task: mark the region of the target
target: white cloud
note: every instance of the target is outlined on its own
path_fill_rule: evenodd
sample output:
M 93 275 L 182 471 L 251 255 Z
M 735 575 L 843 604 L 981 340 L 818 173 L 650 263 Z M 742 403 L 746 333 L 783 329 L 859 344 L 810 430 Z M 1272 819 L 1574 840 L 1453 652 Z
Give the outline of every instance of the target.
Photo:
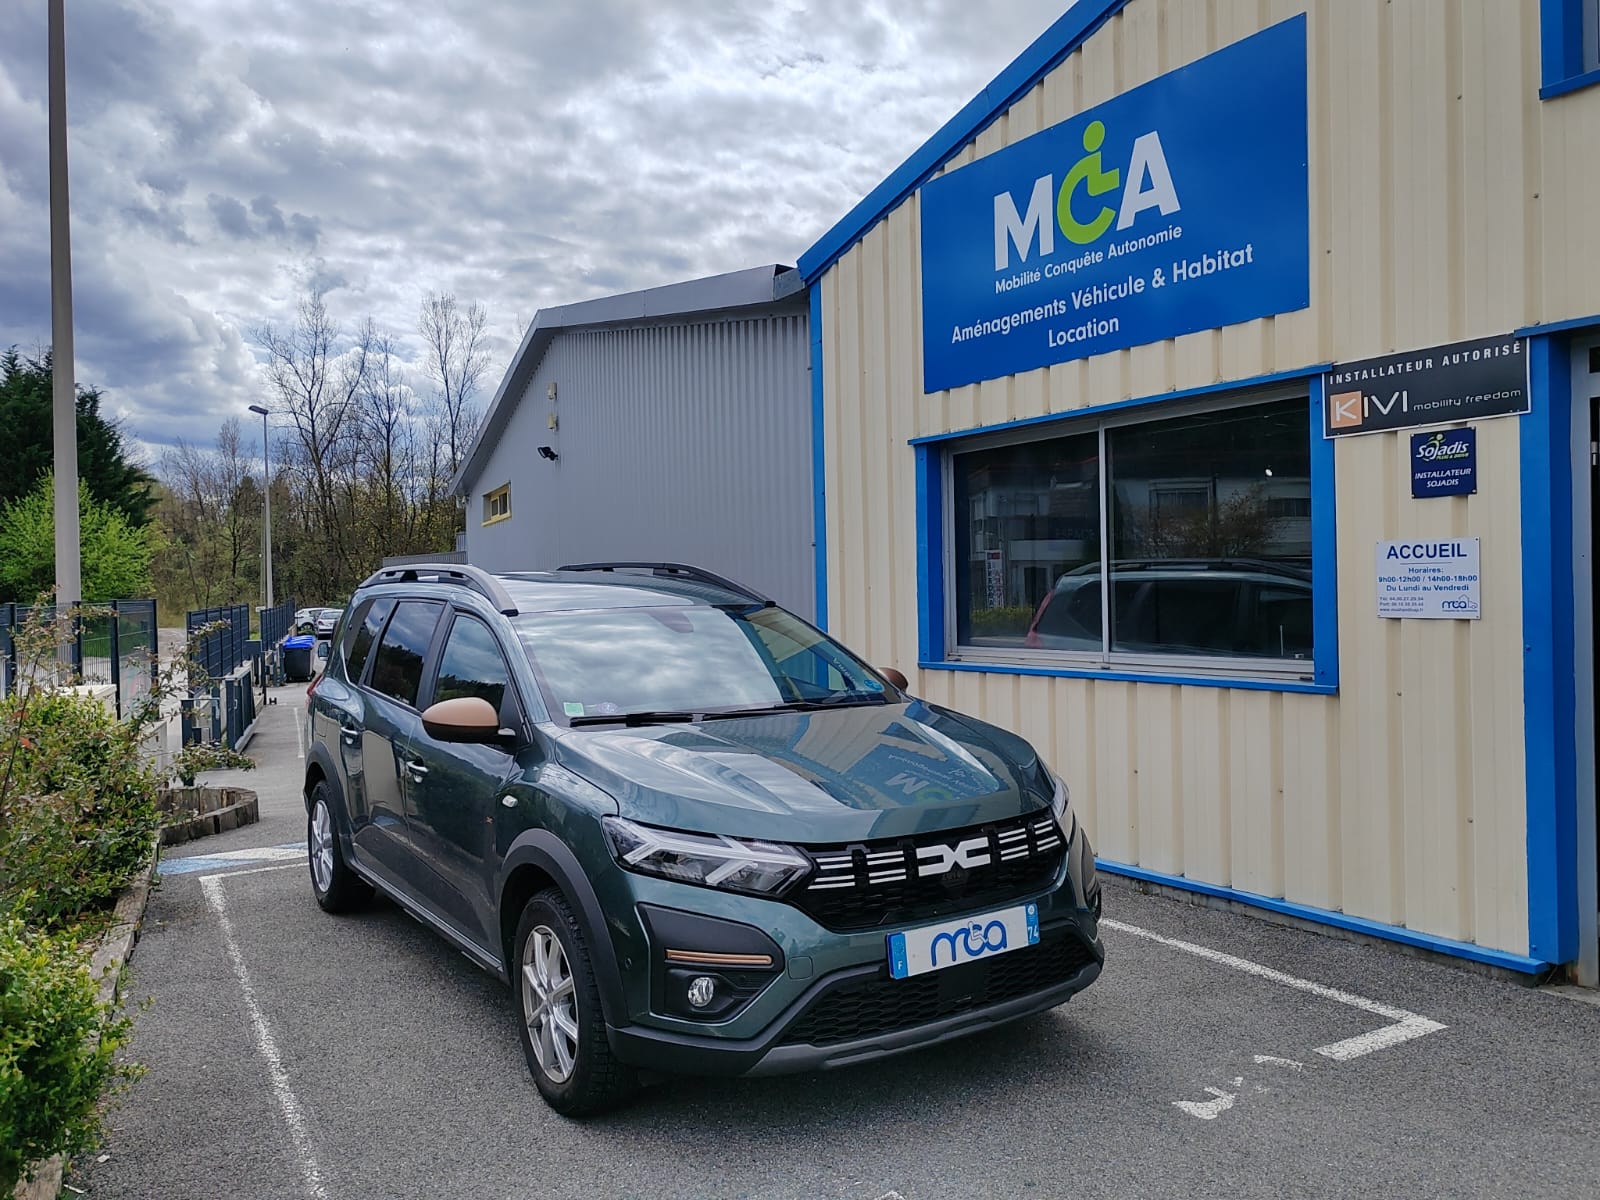
M 591 0 L 529 4 L 511 0 L 383 0 L 331 5 L 308 0 L 74 0 L 67 10 L 78 378 L 102 388 L 134 437 L 154 447 L 181 436 L 206 442 L 217 424 L 261 395 L 250 329 L 291 319 L 299 292 L 318 285 L 347 329 L 369 314 L 410 351 L 422 294 L 440 288 L 488 305 L 497 377 L 516 340 L 516 325 L 542 306 L 796 257 L 1061 14 L 1062 0 L 1015 0 L 997 5 L 705 0 Z M 0 344 L 31 350 L 49 342 L 44 6 L 21 5 L 0 45 Z

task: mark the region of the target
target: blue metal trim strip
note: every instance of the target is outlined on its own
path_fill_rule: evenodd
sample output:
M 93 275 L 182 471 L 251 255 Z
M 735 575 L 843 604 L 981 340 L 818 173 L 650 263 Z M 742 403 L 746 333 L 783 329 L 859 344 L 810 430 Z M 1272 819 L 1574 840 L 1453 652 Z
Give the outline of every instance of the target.
M 1546 98 L 1545 93 L 1579 76 L 1582 68 L 1582 21 L 1581 0 L 1540 0 L 1540 30 L 1541 98 Z
M 883 217 L 894 209 L 967 143 L 988 126 L 1126 4 L 1129 0 L 1078 0 L 975 97 L 818 240 L 799 259 L 796 265 L 809 285 Z
M 1308 694 L 1335 694 L 1338 687 L 1300 680 L 1251 677 L 1212 676 L 1149 673 L 1111 669 L 998 664 L 924 659 L 917 664 L 922 669 L 1104 680 L 1109 681 L 1226 688 L 1230 689 L 1303 693 Z
M 992 433 L 1099 416 L 1115 411 L 1248 389 L 1283 382 L 1311 378 L 1319 378 L 1331 369 L 1332 363 L 1322 363 L 1286 371 L 1124 400 L 994 424 L 926 435 L 910 439 L 908 443 L 914 446 L 974 437 Z
M 1313 637 L 1314 675 L 1318 685 L 1337 691 L 1340 675 L 1338 623 L 1336 441 L 1324 437 L 1325 375 L 1320 372 L 1311 380 L 1309 412 L 1313 594 Z
M 1135 866 L 1097 858 L 1097 869 L 1113 874 L 1241 903 L 1319 924 L 1323 924 L 1452 956 L 1459 957 L 1526 974 L 1542 973 L 1552 966 L 1550 962 L 1474 944 L 1440 937 L 1343 913 L 1196 881 Z
M 1571 77 L 1558 83 L 1542 86 L 1539 94 L 1540 100 L 1549 100 L 1600 84 L 1600 70 L 1592 70 Z
M 811 288 L 809 296 L 809 321 L 812 418 L 812 454 L 815 610 L 813 617 L 816 627 L 826 631 L 828 611 L 826 501 L 825 485 L 826 465 L 822 305 L 820 288 Z
M 1530 337 L 1600 326 L 1600 314 L 1569 319 L 1543 324 L 1525 326 L 1514 331 L 1513 336 L 1520 337 Z
M 943 652 L 945 604 L 944 591 L 944 544 L 942 455 L 933 446 L 919 446 L 914 449 L 916 468 L 918 663 L 938 658 Z
M 1526 823 L 1530 955 L 1557 963 L 1577 957 L 1575 697 L 1572 562 L 1571 464 L 1567 446 L 1570 423 L 1571 385 L 1568 337 L 1556 333 L 1529 339 L 1528 364 L 1531 411 L 1520 417 L 1520 443 Z

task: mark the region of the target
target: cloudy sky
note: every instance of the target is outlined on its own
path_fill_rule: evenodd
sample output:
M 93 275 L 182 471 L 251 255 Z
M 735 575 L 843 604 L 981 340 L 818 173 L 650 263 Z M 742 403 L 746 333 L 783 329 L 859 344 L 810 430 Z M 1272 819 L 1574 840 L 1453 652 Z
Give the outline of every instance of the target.
M 493 346 L 485 393 L 492 394 L 522 326 L 539 307 L 796 257 L 1060 15 L 1068 0 L 815 0 L 67 0 L 70 152 L 78 380 L 100 387 L 130 433 L 152 454 L 179 436 L 208 443 L 221 420 L 263 397 L 250 332 L 265 322 L 287 322 L 304 290 L 318 287 L 345 328 L 369 315 L 413 351 L 419 302 L 430 288 L 487 305 Z M 32 353 L 49 342 L 45 0 L 7 0 L 0 46 L 0 344 Z

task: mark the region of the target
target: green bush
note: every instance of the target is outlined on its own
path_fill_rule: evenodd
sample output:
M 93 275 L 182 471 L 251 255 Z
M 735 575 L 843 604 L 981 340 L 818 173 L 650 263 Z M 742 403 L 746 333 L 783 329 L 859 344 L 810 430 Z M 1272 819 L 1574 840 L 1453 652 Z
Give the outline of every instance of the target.
M 1027 632 L 1034 614 L 1034 608 L 1026 606 L 1007 606 L 986 609 L 974 608 L 971 614 L 971 635 L 976 636 L 993 636 L 1021 637 Z
M 0 843 L 0 912 L 10 911 L 37 925 L 56 928 L 108 908 L 118 889 L 146 864 L 160 819 L 155 800 L 160 779 L 138 747 L 131 726 L 117 721 L 96 699 L 70 693 L 54 693 L 0 702 Z
M 128 1036 L 129 1021 L 98 1002 L 86 955 L 70 937 L 29 932 L 19 919 L 0 918 L 0 1196 L 8 1196 L 30 1163 L 60 1153 L 70 1155 L 91 1147 L 99 1132 L 98 1100 L 103 1090 L 131 1072 L 115 1063 L 115 1053 Z

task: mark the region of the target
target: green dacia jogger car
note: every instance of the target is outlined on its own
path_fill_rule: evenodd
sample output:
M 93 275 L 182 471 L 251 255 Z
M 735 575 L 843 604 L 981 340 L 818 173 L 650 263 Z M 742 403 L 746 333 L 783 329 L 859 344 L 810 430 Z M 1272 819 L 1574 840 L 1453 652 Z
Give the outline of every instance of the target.
M 606 563 L 499 576 L 461 565 L 416 565 L 379 571 L 356 591 L 309 698 L 306 788 L 310 874 L 317 903 L 331 912 L 351 908 L 376 888 L 510 984 L 530 1072 L 548 1103 L 565 1114 L 597 1113 L 627 1096 L 643 1071 L 743 1075 L 839 1067 L 945 1041 L 1060 1004 L 1098 977 L 1104 957 L 1097 931 L 1101 897 L 1091 849 L 1062 784 L 1021 737 L 909 695 L 898 671 L 873 669 L 813 627 L 754 592 L 704 571 L 675 564 Z

